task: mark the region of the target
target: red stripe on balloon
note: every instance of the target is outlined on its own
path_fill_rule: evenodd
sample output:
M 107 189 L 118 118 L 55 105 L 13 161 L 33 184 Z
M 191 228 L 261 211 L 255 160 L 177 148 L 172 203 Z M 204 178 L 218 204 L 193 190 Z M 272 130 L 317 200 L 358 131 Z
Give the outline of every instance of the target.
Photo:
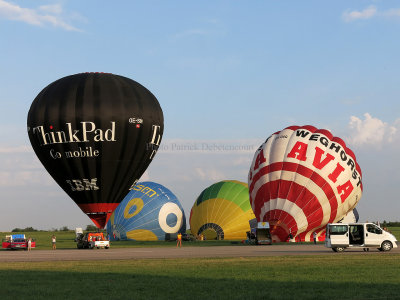
M 308 225 L 309 227 L 311 222 L 314 229 L 321 224 L 324 216 L 321 204 L 314 194 L 309 191 L 308 189 L 303 186 L 291 181 L 279 180 L 266 183 L 259 190 L 256 195 L 255 210 L 255 215 L 260 217 L 261 210 L 265 203 L 278 198 L 281 198 L 296 204 L 303 212 L 307 219 Z M 280 215 L 270 213 L 269 215 L 273 219 L 284 221 Z M 272 191 L 269 194 L 264 191 Z M 266 221 L 270 221 L 272 219 L 267 218 Z M 285 191 L 291 191 L 288 193 Z
M 296 238 L 300 239 L 298 240 L 301 241 L 313 241 L 313 232 L 316 232 L 318 236 L 317 239 L 319 241 L 325 241 L 325 227 L 321 228 L 308 230 L 299 234 Z M 307 240 L 306 239 L 306 235 L 309 234 L 309 236 Z
M 256 209 L 254 213 L 257 217 L 259 214 L 259 210 L 257 210 L 258 203 L 262 202 L 262 205 L 264 202 L 262 196 L 267 197 L 266 199 L 275 199 L 270 195 L 274 195 L 275 191 L 268 189 L 263 188 L 263 193 L 259 193 L 261 186 L 257 192 L 258 198 L 254 199 L 253 200 L 251 196 L 254 188 L 255 183 L 263 176 L 275 171 L 288 171 L 295 172 L 301 175 L 310 179 L 323 190 L 330 204 L 331 208 L 331 213 L 330 217 L 329 222 L 332 222 L 336 216 L 338 204 L 336 196 L 332 188 L 329 183 L 321 176 L 317 173 L 310 169 L 302 165 L 294 163 L 286 162 L 278 162 L 262 168 L 255 174 L 250 185 L 249 189 L 250 195 L 250 199 Z M 292 192 L 288 190 L 288 196 L 290 197 Z M 281 198 L 286 199 L 286 196 Z

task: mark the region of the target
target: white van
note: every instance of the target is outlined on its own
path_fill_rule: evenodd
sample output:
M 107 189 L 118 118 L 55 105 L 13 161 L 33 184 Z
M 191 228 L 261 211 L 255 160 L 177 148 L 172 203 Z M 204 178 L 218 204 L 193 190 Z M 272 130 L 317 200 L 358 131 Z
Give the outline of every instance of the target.
M 369 251 L 369 248 L 377 248 L 381 251 L 389 251 L 393 248 L 397 248 L 397 241 L 395 236 L 372 223 L 329 223 L 326 228 L 326 233 L 325 246 L 332 249 L 333 251 L 338 252 L 344 251 L 347 248 L 364 248 L 364 251 Z

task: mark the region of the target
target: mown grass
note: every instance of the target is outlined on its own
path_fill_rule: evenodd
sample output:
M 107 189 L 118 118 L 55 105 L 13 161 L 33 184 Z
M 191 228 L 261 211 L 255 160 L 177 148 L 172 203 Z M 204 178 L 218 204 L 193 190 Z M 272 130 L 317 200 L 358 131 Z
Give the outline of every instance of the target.
M 86 299 L 90 298 L 103 299 L 279 299 L 399 299 L 400 273 L 400 255 L 336 255 L 328 256 L 267 257 L 259 258 L 156 259 L 113 261 L 21 262 L 0 264 L 1 299 Z

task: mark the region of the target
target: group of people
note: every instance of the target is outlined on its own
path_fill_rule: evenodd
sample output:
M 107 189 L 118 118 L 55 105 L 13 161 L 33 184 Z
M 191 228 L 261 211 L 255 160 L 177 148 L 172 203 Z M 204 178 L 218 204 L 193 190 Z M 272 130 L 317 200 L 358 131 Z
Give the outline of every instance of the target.
M 52 244 L 52 250 L 56 250 L 56 237 L 54 234 L 51 238 Z M 31 251 L 32 247 L 32 239 L 30 236 L 27 241 L 27 250 L 30 251 Z
M 33 241 L 31 237 L 30 236 L 27 240 L 27 250 L 30 251 L 32 250 L 32 241 Z M 52 250 L 56 250 L 56 237 L 54 234 L 51 238 L 52 244 Z

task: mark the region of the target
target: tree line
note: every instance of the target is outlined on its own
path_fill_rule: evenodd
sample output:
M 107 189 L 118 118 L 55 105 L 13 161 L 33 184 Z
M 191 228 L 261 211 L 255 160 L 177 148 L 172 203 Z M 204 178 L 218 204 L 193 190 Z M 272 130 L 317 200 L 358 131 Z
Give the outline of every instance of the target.
M 44 231 L 63 232 L 70 231 L 74 231 L 74 229 L 69 229 L 68 226 L 62 226 L 64 227 L 57 228 L 53 228 L 50 230 L 39 230 L 32 227 L 19 228 L 15 228 L 10 232 L 33 232 Z M 98 230 L 96 226 L 92 225 L 87 225 L 85 230 L 88 231 L 96 231 Z
M 400 221 L 393 222 L 391 221 L 387 222 L 385 219 L 380 225 L 382 226 L 380 227 L 400 227 Z

